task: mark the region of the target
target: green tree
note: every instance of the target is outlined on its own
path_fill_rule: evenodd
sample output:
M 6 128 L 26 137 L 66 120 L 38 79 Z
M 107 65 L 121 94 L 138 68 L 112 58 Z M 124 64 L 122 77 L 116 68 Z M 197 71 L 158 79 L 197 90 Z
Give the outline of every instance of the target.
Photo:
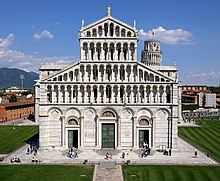
M 212 86 L 206 88 L 213 93 L 219 94 L 220 92 L 220 86 L 216 87 Z
M 16 95 L 12 94 L 9 99 L 9 102 L 17 102 L 17 98 Z

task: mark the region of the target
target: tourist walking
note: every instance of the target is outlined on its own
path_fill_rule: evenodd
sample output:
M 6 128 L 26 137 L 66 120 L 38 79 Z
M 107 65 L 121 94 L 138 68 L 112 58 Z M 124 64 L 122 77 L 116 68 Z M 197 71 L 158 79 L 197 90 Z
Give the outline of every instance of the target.
M 169 148 L 169 156 L 171 156 L 171 148 Z
M 195 150 L 195 158 L 197 158 L 197 150 Z

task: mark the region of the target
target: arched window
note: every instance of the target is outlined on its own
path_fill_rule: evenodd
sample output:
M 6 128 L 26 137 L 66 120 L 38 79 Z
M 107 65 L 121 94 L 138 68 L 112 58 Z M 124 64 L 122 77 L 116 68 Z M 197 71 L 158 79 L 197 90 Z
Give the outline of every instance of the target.
M 115 31 L 116 36 L 119 37 L 120 36 L 119 27 L 120 26 L 116 26 Z
M 91 32 L 89 31 L 87 31 L 87 37 L 91 37 Z
M 131 31 L 127 32 L 127 37 L 131 37 L 131 32 L 129 32 Z
M 123 45 L 123 50 L 124 60 L 127 60 L 128 46 L 126 43 Z
M 150 77 L 150 81 L 154 81 L 154 75 L 152 74 L 151 73 L 149 79 Z
M 124 88 L 125 90 L 124 86 L 121 86 L 120 89 L 120 99 L 122 104 L 124 101 L 124 96 L 125 92 Z
M 93 29 L 92 31 L 92 35 L 93 37 L 97 37 L 97 33 L 96 29 Z
M 163 96 L 164 90 L 163 86 L 160 86 L 159 89 L 159 102 L 162 103 L 163 101 Z
M 139 121 L 139 125 L 146 126 L 150 125 L 149 124 L 149 120 L 147 118 L 143 118 Z
M 151 102 L 150 101 L 151 87 L 149 86 L 147 86 L 146 89 L 147 103 Z
M 113 37 L 114 31 L 114 24 L 112 22 L 110 25 L 110 36 Z
M 99 43 L 98 42 L 96 46 L 97 56 L 98 60 L 102 59 L 101 58 L 101 44 Z
M 67 73 L 65 73 L 64 76 L 64 81 L 67 81 Z
M 61 74 L 58 78 L 58 81 L 62 81 L 62 76 Z
M 170 91 L 170 87 L 168 85 L 166 88 L 166 97 L 167 103 L 170 103 L 171 101 Z
M 88 47 L 87 43 L 84 43 L 83 45 L 84 55 L 83 59 L 86 60 L 88 59 Z
M 94 97 L 95 103 L 97 103 L 97 99 L 98 91 L 96 85 L 93 89 L 94 93 Z
M 135 47 L 134 43 L 131 43 L 130 46 L 131 56 L 131 60 L 134 60 L 135 56 L 134 58 L 135 51 Z
M 114 58 L 114 44 L 112 42 L 110 45 L 110 55 L 112 61 Z
M 157 94 L 157 86 L 153 86 L 153 103 L 157 103 L 157 96 L 156 98 Z
M 111 93 L 112 89 L 111 91 L 111 86 L 108 85 L 106 88 L 106 94 L 109 104 L 111 101 Z
M 52 88 L 53 87 L 49 86 L 47 88 L 47 99 L 49 103 L 52 103 Z
M 73 71 L 70 71 L 69 74 L 70 81 L 73 81 Z
M 140 93 L 141 103 L 145 102 L 144 101 L 145 94 L 144 89 L 144 87 L 142 86 L 140 86 L 140 91 L 139 89 Z
M 121 32 L 121 37 L 125 37 L 125 29 L 122 29 Z
M 120 69 L 120 80 L 123 80 L 121 81 L 125 80 L 125 73 L 124 66 L 121 66 Z
M 108 24 L 106 22 L 104 25 L 104 29 L 105 37 L 107 37 L 108 33 Z
M 105 111 L 102 115 L 102 117 L 115 117 L 115 114 L 113 112 L 109 111 Z
M 102 36 L 102 26 L 99 26 L 98 28 L 98 32 L 99 36 Z
M 91 60 L 94 60 L 94 43 L 91 43 L 90 46 L 91 56 Z
M 74 119 L 71 119 L 68 121 L 68 125 L 78 125 L 78 121 Z
M 62 85 L 60 89 L 61 97 L 60 102 L 63 103 L 65 103 L 65 87 L 63 86 Z
M 159 82 L 159 76 L 155 76 L 155 81 L 158 82 Z
M 98 69 L 96 64 L 93 68 L 93 80 L 97 81 L 98 79 Z
M 108 64 L 106 68 L 107 80 L 110 81 L 111 80 L 112 72 L 110 64 L 109 66 Z
M 104 60 L 107 60 L 108 47 L 107 43 L 105 43 L 103 44 L 104 56 Z
M 121 49 L 121 45 L 122 44 L 118 43 L 116 48 L 118 53 L 117 56 L 118 56 L 118 60 L 120 60 Z

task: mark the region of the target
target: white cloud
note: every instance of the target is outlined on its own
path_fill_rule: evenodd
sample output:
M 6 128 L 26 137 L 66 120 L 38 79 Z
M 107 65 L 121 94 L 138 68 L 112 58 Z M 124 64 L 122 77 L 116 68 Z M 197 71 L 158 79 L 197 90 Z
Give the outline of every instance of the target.
M 15 37 L 11 32 L 5 39 L 1 39 L 0 37 L 0 51 L 3 49 L 7 49 L 13 41 L 14 41 Z
M 0 38 L 0 67 L 19 68 L 28 71 L 33 71 L 38 72 L 39 68 L 42 63 L 46 63 L 65 64 L 70 64 L 76 62 L 76 60 L 79 58 L 75 57 L 66 56 L 54 57 L 46 57 L 40 58 L 35 55 L 28 55 L 22 52 L 14 50 L 12 50 L 9 48 L 11 44 L 12 44 L 15 37 L 13 34 L 9 34 L 4 40 L 4 38 Z
M 202 72 L 194 72 L 192 71 L 185 74 L 181 79 L 181 75 L 180 77 L 182 84 L 183 85 L 187 84 L 188 85 L 211 85 L 216 86 L 220 85 L 220 71 L 216 71 Z
M 60 25 L 62 23 L 58 22 L 56 22 L 54 23 L 55 27 L 56 25 Z
M 168 30 L 164 29 L 163 27 L 159 26 L 158 28 L 150 30 L 147 32 L 146 32 L 142 29 L 140 29 L 138 35 L 139 33 L 139 38 L 143 40 L 150 40 L 155 39 L 153 40 L 158 40 L 163 43 L 166 44 L 189 44 L 190 42 L 190 38 L 192 34 L 189 32 L 182 29 Z
M 52 34 L 50 34 L 52 33 L 47 30 L 43 30 L 42 32 L 35 33 L 33 36 L 33 37 L 35 40 L 39 40 L 43 38 L 47 39 L 51 39 L 55 36 Z

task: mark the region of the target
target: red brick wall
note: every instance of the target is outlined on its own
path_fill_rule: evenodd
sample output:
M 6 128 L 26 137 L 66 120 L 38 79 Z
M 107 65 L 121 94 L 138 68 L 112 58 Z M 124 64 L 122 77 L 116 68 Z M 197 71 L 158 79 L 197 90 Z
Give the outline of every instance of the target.
M 34 103 L 33 105 L 29 105 L 25 106 L 24 105 L 13 107 L 0 107 L 0 122 L 3 122 L 15 120 L 25 118 L 27 118 L 30 114 L 34 114 Z

